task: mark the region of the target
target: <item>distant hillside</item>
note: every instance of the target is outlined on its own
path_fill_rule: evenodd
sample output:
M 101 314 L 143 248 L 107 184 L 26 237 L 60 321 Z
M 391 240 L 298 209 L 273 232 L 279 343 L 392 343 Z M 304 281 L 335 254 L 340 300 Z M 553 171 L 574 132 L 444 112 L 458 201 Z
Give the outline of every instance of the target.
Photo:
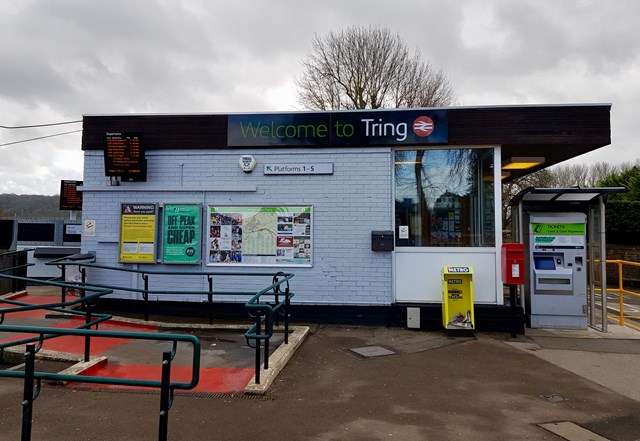
M 59 211 L 59 195 L 50 196 L 40 195 L 27 195 L 5 194 L 0 194 L 0 217 L 42 217 L 65 218 L 69 218 L 69 211 Z

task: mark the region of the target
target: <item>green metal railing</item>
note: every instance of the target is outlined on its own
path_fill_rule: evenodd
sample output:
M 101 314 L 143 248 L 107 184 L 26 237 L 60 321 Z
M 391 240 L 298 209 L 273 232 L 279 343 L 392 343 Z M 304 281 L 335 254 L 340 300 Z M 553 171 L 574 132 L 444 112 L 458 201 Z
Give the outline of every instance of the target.
M 31 304 L 14 300 L 4 299 L 0 299 L 0 303 L 15 305 L 12 307 L 0 309 L 0 324 L 2 326 L 8 314 L 38 310 L 46 310 L 85 317 L 85 323 L 78 327 L 87 329 L 102 322 L 113 317 L 108 314 L 93 314 L 92 310 L 98 299 L 113 292 L 110 290 L 90 288 L 88 286 L 85 290 L 96 291 L 95 293 L 70 301 L 57 302 L 44 304 Z M 0 344 L 0 351 L 9 346 L 19 344 L 28 344 L 39 339 L 28 338 L 15 342 Z M 31 283 L 36 282 L 32 279 L 22 277 L 0 274 L 0 278 L 16 280 L 26 283 Z M 72 285 L 59 282 L 45 281 L 38 280 L 38 284 L 68 288 Z M 90 336 L 85 336 L 85 343 L 84 360 L 88 362 L 90 354 L 90 347 L 91 341 Z M 84 311 L 79 311 L 67 308 L 82 304 Z M 47 339 L 52 337 L 44 337 Z
M 82 281 L 77 286 L 82 291 L 83 287 L 87 286 L 132 292 L 141 294 L 144 304 L 144 319 L 149 320 L 149 295 L 207 295 L 209 323 L 213 323 L 214 296 L 246 296 L 251 298 L 244 304 L 250 317 L 256 320 L 245 334 L 248 344 L 250 340 L 254 340 L 255 358 L 255 383 L 260 384 L 261 347 L 264 343 L 264 370 L 268 369 L 269 346 L 273 333 L 274 323 L 277 327 L 282 316 L 284 324 L 284 343 L 288 344 L 290 308 L 290 302 L 294 295 L 290 290 L 289 280 L 295 276 L 291 273 L 277 272 L 249 272 L 243 273 L 231 271 L 176 271 L 141 269 L 136 269 L 124 267 L 115 267 L 77 260 L 69 260 L 65 257 L 46 263 L 50 265 L 56 265 L 60 267 L 64 278 L 66 266 L 77 266 L 80 270 Z M 92 283 L 87 285 L 87 268 L 134 273 L 139 274 L 143 283 L 143 288 L 126 287 Z M 272 277 L 272 284 L 259 291 L 243 291 L 215 290 L 213 285 L 214 277 Z M 208 290 L 167 290 L 149 289 L 151 276 L 156 277 L 166 276 L 177 277 L 206 277 L 208 285 Z M 61 294 L 64 302 L 64 289 Z
M 74 329 L 22 326 L 9 326 L 5 325 L 0 327 L 1 332 L 25 334 L 38 334 L 31 340 L 35 340 L 39 343 L 35 350 L 35 354 L 41 349 L 45 339 L 63 336 L 77 336 L 97 338 L 111 338 L 162 341 L 169 341 L 173 343 L 173 348 L 170 352 L 171 360 L 176 356 L 178 342 L 190 343 L 193 347 L 192 372 L 190 382 L 170 382 L 170 389 L 192 390 L 199 382 L 200 354 L 201 345 L 199 339 L 192 335 L 182 334 L 111 331 L 104 331 L 89 329 Z M 161 380 L 148 380 L 93 376 L 38 372 L 33 375 L 36 380 L 44 380 L 64 382 L 87 383 L 136 387 L 161 388 Z M 25 373 L 20 371 L 0 371 L 0 377 L 19 378 L 24 378 Z M 15 346 L 23 344 L 22 340 L 2 344 L 3 349 L 9 346 Z
M 24 371 L 0 371 L 0 377 L 24 378 L 22 432 L 21 441 L 30 441 L 32 421 L 33 403 L 40 393 L 42 380 L 63 381 L 137 387 L 160 388 L 159 441 L 166 441 L 168 434 L 168 415 L 173 402 L 175 389 L 193 389 L 199 382 L 201 342 L 195 336 L 176 334 L 106 331 L 97 330 L 98 324 L 110 318 L 109 314 L 96 314 L 94 320 L 91 311 L 91 304 L 102 296 L 112 293 L 111 289 L 99 289 L 84 285 L 83 291 L 97 291 L 72 301 L 52 303 L 41 305 L 32 305 L 14 300 L 0 299 L 0 303 L 15 305 L 9 308 L 0 309 L 0 332 L 24 334 L 36 334 L 37 336 L 7 342 L 0 344 L 0 356 L 4 355 L 5 348 L 26 344 Z M 85 362 L 88 358 L 91 338 L 115 338 L 164 341 L 172 341 L 172 350 L 163 352 L 161 380 L 149 380 L 39 372 L 35 372 L 35 355 L 43 346 L 45 340 L 61 336 L 83 336 L 85 340 Z M 85 323 L 75 329 L 63 329 L 59 328 L 3 325 L 5 318 L 9 314 L 40 309 L 75 314 L 86 315 Z M 171 362 L 176 354 L 179 342 L 189 343 L 193 346 L 192 373 L 190 382 L 170 382 Z M 40 284 L 56 286 L 69 289 L 77 288 L 77 284 L 70 284 L 39 280 Z M 86 312 L 75 311 L 64 308 L 82 303 Z M 1 274 L 0 278 L 14 279 L 29 282 L 34 280 Z M 96 331 L 90 328 L 96 325 Z
M 255 383 L 260 384 L 261 346 L 261 341 L 264 341 L 264 370 L 268 369 L 269 349 L 269 343 L 273 333 L 273 324 L 278 325 L 280 315 L 284 316 L 284 343 L 288 345 L 289 327 L 289 315 L 290 299 L 295 295 L 290 290 L 289 281 L 294 275 L 280 272 L 273 276 L 272 285 L 255 294 L 245 305 L 250 314 L 255 317 L 255 322 L 245 334 L 246 341 L 255 340 Z M 274 304 L 261 303 L 261 297 L 270 295 L 274 297 Z M 264 320 L 264 332 L 261 325 Z M 284 291 L 281 286 L 285 284 Z M 282 294 L 283 300 L 279 300 Z

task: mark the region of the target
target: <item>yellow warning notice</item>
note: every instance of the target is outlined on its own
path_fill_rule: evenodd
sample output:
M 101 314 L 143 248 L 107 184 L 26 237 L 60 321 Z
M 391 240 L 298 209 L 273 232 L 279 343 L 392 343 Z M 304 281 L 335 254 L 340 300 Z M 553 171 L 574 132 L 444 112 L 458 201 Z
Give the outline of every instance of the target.
M 136 262 L 153 263 L 155 260 L 156 216 L 156 204 L 121 204 L 120 252 L 120 262 Z

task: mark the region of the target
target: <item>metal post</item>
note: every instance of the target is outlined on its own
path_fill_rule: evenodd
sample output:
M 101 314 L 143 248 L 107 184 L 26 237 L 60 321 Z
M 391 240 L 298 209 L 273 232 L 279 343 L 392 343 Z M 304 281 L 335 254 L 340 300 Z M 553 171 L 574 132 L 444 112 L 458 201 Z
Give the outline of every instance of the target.
M 588 278 L 587 276 L 588 284 L 587 290 L 588 300 L 588 307 L 589 315 L 588 319 L 589 325 L 593 327 L 596 325 L 596 321 L 595 317 L 596 313 L 596 309 L 595 302 L 596 304 L 595 281 L 595 254 L 593 250 L 593 244 L 589 242 L 589 246 L 587 248 L 587 261 L 589 262 L 587 270 L 588 272 Z M 588 239 L 589 241 L 592 239 Z
M 624 295 L 623 288 L 624 290 L 623 283 L 623 262 L 619 259 L 617 263 L 618 267 L 618 274 L 619 282 L 618 286 L 619 300 L 619 325 L 624 327 Z
M 148 303 L 148 275 L 144 274 L 142 276 L 144 283 L 143 302 L 144 300 L 144 320 L 147 321 L 149 320 Z
M 159 430 L 158 441 L 166 441 L 168 434 L 168 421 L 170 406 L 170 382 L 171 360 L 171 351 L 167 351 L 163 353 L 162 369 L 161 386 L 160 408 L 159 421 Z
M 266 370 L 268 369 L 269 349 L 269 338 L 268 336 L 265 340 L 264 359 L 264 369 Z M 265 332 L 266 334 L 270 334 L 272 330 L 271 327 L 272 327 L 271 318 L 271 314 L 266 312 L 265 317 Z
M 510 295 L 510 302 L 511 324 L 511 338 L 517 338 L 516 310 L 516 285 L 512 284 L 509 285 Z
M 66 265 L 62 263 L 61 268 L 61 282 L 65 284 L 66 278 Z M 66 300 L 66 289 L 63 285 L 63 287 L 61 287 L 61 300 L 63 304 Z M 66 306 L 62 306 L 63 309 Z
M 602 288 L 601 290 L 602 294 L 602 329 L 606 334 L 607 330 L 608 321 L 607 314 L 607 287 L 606 264 L 606 232 L 605 211 L 604 196 L 599 196 L 600 220 L 600 243 L 601 255 L 600 264 Z
M 34 387 L 35 355 L 35 344 L 26 344 L 25 361 L 24 392 L 22 404 L 23 408 L 22 431 L 21 441 L 31 441 L 32 418 Z
M 81 276 L 81 280 L 83 287 L 86 283 L 86 268 L 82 267 L 83 268 L 78 267 L 80 268 Z M 86 292 L 83 288 L 82 290 L 80 290 L 81 298 L 84 298 L 86 294 Z
M 286 288 L 285 292 L 284 319 L 284 334 L 285 332 L 284 340 L 285 344 L 288 344 L 289 330 L 289 311 L 290 303 L 289 288 Z
M 255 366 L 255 383 L 260 385 L 260 365 L 261 357 L 260 350 L 261 342 L 259 338 L 256 338 Z M 261 313 L 258 309 L 256 312 L 256 335 L 261 335 Z
M 14 276 L 18 276 L 19 274 L 18 269 L 16 268 L 18 264 L 18 255 L 19 254 L 16 253 L 12 254 L 12 268 L 11 275 Z M 11 283 L 12 285 L 11 292 L 14 293 L 18 291 L 17 286 L 18 288 L 18 280 L 14 279 L 12 279 Z
M 213 322 L 213 281 L 211 277 L 212 276 L 208 276 L 208 284 L 209 290 L 208 294 L 209 312 L 209 324 L 211 325 Z
M 88 362 L 90 358 L 90 349 L 91 343 L 90 336 L 86 334 L 85 338 L 84 357 L 84 362 Z M 86 318 L 85 323 L 90 323 L 92 319 L 92 315 L 91 306 L 88 301 L 85 305 L 86 313 Z M 87 329 L 91 329 L 88 326 Z

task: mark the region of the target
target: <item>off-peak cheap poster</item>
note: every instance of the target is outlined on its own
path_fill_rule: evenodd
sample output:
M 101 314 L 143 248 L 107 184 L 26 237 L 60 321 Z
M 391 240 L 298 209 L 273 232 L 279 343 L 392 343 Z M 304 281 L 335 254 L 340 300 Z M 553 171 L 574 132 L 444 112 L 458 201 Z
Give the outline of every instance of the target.
M 200 262 L 200 236 L 201 224 L 200 220 L 201 212 L 201 206 L 198 204 L 164 204 L 163 227 L 163 240 L 162 259 L 164 263 L 189 264 L 196 264 Z

